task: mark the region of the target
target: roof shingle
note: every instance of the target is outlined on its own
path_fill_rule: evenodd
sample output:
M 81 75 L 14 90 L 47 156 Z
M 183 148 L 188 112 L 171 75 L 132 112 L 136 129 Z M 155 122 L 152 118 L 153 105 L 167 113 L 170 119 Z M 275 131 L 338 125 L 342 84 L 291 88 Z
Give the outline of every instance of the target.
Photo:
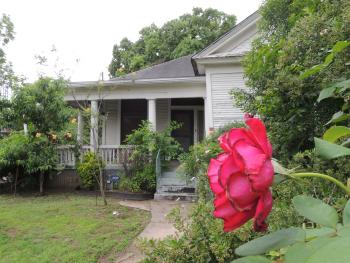
M 172 78 L 195 77 L 196 75 L 194 71 L 191 59 L 192 59 L 193 54 L 185 56 L 173 60 L 152 66 L 123 76 L 116 78 L 111 79 L 113 80 L 127 80 L 150 79 Z

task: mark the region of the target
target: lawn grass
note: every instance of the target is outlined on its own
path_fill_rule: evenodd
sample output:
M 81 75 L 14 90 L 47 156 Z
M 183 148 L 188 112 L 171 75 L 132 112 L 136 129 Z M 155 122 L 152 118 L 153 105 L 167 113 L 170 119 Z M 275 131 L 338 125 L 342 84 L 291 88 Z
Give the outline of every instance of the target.
M 113 262 L 115 255 L 126 247 L 142 230 L 150 219 L 150 214 L 145 211 L 120 206 L 117 200 L 110 199 L 107 207 L 103 206 L 101 200 L 97 201 L 100 204 L 96 206 L 95 197 L 59 194 L 42 197 L 22 197 L 0 196 L 0 262 L 9 263 L 14 262 L 18 263 L 65 262 L 75 263 L 84 262 L 98 262 L 103 256 Z M 113 215 L 113 211 L 117 211 L 119 216 Z

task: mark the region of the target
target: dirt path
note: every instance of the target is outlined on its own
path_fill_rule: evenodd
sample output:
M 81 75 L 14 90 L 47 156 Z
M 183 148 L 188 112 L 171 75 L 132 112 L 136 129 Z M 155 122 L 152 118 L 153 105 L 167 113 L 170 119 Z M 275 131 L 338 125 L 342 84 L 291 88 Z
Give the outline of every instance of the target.
M 162 239 L 169 235 L 173 235 L 176 233 L 176 229 L 166 220 L 166 216 L 172 209 L 176 207 L 180 207 L 182 215 L 187 215 L 193 203 L 186 202 L 168 201 L 159 201 L 151 200 L 149 201 L 121 201 L 120 204 L 126 206 L 146 210 L 151 212 L 151 221 L 141 233 L 138 237 L 140 238 L 153 239 Z M 137 243 L 136 239 L 125 251 L 118 255 L 116 263 L 134 263 L 138 262 L 144 258 L 144 256 L 136 244 Z

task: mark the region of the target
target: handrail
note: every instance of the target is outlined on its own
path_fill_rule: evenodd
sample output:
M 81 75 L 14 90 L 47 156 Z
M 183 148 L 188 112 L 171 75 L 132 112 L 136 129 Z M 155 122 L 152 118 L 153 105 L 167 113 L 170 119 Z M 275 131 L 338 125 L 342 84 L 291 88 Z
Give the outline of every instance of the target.
M 160 152 L 162 151 L 158 150 L 156 157 L 156 187 L 158 192 L 158 188 L 160 184 L 158 183 L 160 183 L 161 171 L 161 156 Z

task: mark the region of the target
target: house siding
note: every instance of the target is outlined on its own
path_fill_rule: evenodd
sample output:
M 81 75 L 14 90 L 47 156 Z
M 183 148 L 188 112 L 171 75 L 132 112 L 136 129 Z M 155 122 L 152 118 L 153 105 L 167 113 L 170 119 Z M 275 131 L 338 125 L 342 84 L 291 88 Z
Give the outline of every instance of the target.
M 212 73 L 210 77 L 211 81 L 212 114 L 213 127 L 216 129 L 234 121 L 239 121 L 243 120 L 243 112 L 237 107 L 235 107 L 233 99 L 230 94 L 231 90 L 236 89 L 245 89 L 246 87 L 244 81 L 242 72 L 235 72 L 233 73 Z
M 170 104 L 170 100 L 168 99 L 157 99 L 156 104 L 156 130 L 158 131 L 162 131 L 168 126 L 170 121 L 169 119 L 170 113 L 169 115 L 170 110 L 169 108 Z
M 253 40 L 253 37 L 251 37 L 243 41 L 237 46 L 235 47 L 227 53 L 234 54 L 242 54 L 247 52 L 251 50 L 251 44 Z

